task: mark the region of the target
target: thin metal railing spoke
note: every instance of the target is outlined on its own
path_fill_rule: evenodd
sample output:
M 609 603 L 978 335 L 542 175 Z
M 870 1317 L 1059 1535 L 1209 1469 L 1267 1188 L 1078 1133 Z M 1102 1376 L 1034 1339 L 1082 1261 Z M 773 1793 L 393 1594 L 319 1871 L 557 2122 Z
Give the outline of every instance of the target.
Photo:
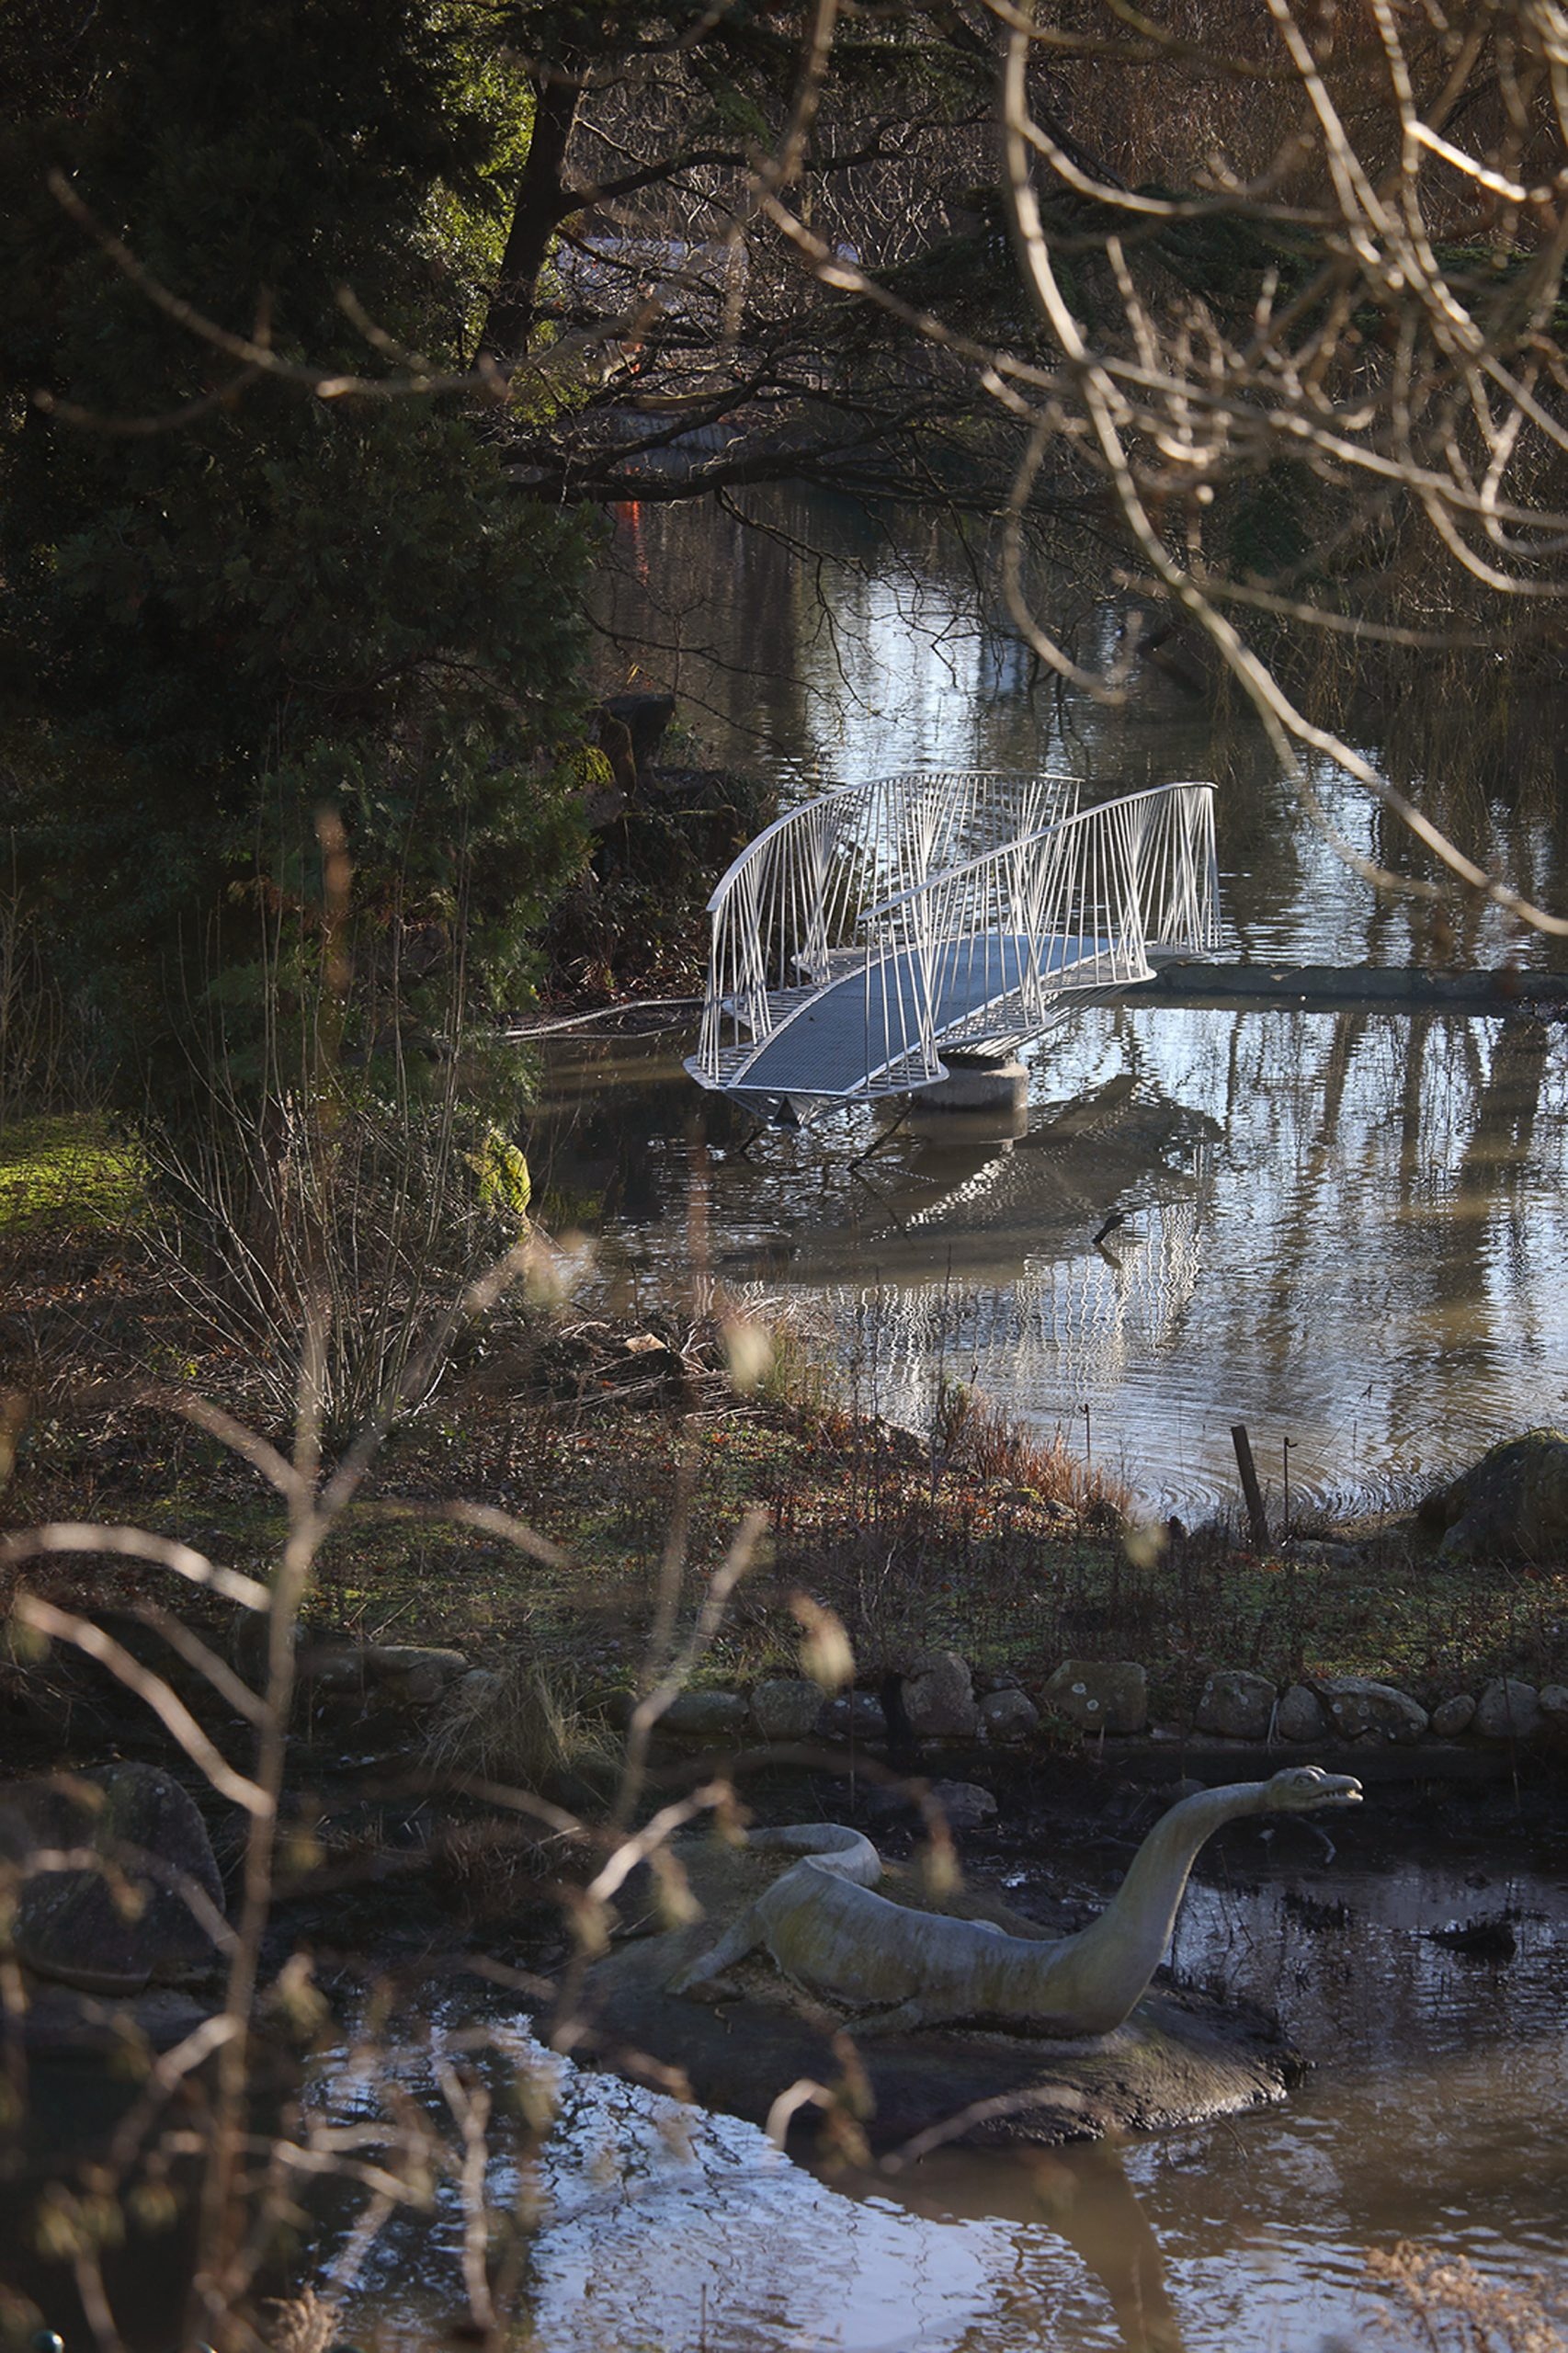
M 942 770 L 887 779 L 821 796 L 778 819 L 734 860 L 712 896 L 708 985 L 692 1072 L 707 1085 L 765 1088 L 767 1068 L 790 1069 L 791 1088 L 810 1093 L 811 1056 L 837 1022 L 838 1064 L 822 1091 L 852 1095 L 926 1083 L 942 1074 L 942 1044 L 1009 1027 L 1039 1032 L 1068 991 L 1131 982 L 1148 974 L 1150 948 L 1203 952 L 1218 940 L 1212 787 L 1186 781 L 1080 809 L 1075 779 Z M 860 1000 L 858 1071 L 845 1066 L 841 1014 L 816 1033 L 799 1030 L 783 1063 L 767 1061 L 776 1042 L 847 983 Z

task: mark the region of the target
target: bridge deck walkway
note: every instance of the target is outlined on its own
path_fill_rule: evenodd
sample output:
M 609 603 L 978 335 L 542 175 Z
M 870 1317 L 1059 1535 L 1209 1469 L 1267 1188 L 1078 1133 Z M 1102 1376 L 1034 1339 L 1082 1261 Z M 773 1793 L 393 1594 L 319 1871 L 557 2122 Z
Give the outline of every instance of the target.
M 1088 934 L 1032 940 L 1024 935 L 990 932 L 939 945 L 932 956 L 928 983 L 922 954 L 915 949 L 862 964 L 807 999 L 790 1014 L 747 1065 L 742 1083 L 746 1093 L 848 1096 L 864 1086 L 867 1077 L 892 1068 L 920 1049 L 922 1000 L 929 987 L 930 1023 L 938 1043 L 966 1032 L 977 1037 L 982 1017 L 994 1011 L 998 1017 L 1035 975 L 1058 983 L 1112 955 L 1112 942 Z

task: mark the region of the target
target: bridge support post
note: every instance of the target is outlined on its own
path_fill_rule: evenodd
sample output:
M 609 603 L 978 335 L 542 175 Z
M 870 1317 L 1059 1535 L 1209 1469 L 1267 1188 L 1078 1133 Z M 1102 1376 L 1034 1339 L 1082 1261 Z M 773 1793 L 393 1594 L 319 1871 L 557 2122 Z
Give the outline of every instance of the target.
M 919 1109 L 949 1112 L 986 1112 L 1014 1122 L 1013 1132 L 1021 1132 L 1027 1120 L 1028 1071 L 1010 1048 L 1004 1055 L 952 1049 L 941 1054 L 949 1076 L 935 1085 L 922 1089 L 915 1099 Z

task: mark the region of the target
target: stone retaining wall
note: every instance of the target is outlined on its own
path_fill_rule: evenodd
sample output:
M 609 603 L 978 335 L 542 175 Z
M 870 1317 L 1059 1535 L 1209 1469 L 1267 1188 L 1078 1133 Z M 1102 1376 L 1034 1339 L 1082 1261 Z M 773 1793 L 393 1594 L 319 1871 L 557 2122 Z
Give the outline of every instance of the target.
M 1019 1677 L 976 1672 L 957 1654 L 928 1652 L 910 1661 L 903 1674 L 884 1676 L 876 1691 L 859 1688 L 828 1695 L 806 1677 L 767 1677 L 745 1689 L 703 1688 L 680 1693 L 660 1721 L 661 1734 L 686 1743 L 730 1745 L 827 1744 L 984 1745 L 1015 1749 L 1085 1741 L 1208 1742 L 1287 1752 L 1323 1748 L 1404 1749 L 1459 1743 L 1486 1751 L 1517 1747 L 1568 1753 L 1568 1686 L 1494 1677 L 1476 1692 L 1448 1695 L 1430 1708 L 1397 1687 L 1355 1676 L 1308 1678 L 1283 1688 L 1248 1669 L 1220 1669 L 1209 1675 L 1190 1723 L 1151 1723 L 1146 1670 L 1141 1662 L 1063 1659 L 1049 1676 L 1028 1684 Z M 319 1706 L 426 1712 L 482 1707 L 497 1674 L 456 1651 L 333 1643 L 301 1660 L 305 1682 Z M 631 1694 L 610 1694 L 611 1712 L 630 1713 Z

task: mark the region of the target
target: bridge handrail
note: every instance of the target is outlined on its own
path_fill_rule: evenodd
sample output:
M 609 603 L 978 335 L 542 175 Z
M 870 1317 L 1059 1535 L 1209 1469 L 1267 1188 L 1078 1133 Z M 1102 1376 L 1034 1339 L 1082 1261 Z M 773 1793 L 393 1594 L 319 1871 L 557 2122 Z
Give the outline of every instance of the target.
M 1080 780 L 1057 773 L 926 768 L 838 788 L 786 811 L 733 858 L 710 896 L 711 951 L 698 1060 L 717 1078 L 728 1023 L 733 1045 L 772 1030 L 780 1016 L 778 998 L 822 975 L 831 956 L 856 946 L 862 904 L 893 873 L 928 870 L 931 858 L 946 857 L 954 839 L 974 838 L 1075 802 Z
M 1213 786 L 1185 779 L 1092 805 L 943 870 L 861 911 L 862 924 L 884 915 L 915 899 L 961 881 L 968 874 L 1066 835 L 1074 827 L 1085 827 L 1117 812 L 1155 802 L 1170 804 L 1171 795 L 1186 791 L 1205 795 L 1210 820 L 1210 852 L 1205 895 L 1209 902 L 1211 924 L 1218 921 L 1212 915 L 1214 870 L 1211 822 Z M 1193 945 L 1213 945 L 1212 938 L 1207 936 Z
M 983 783 L 1000 786 L 1071 785 L 1075 790 L 1085 779 L 1051 772 L 1040 778 L 1029 772 L 972 769 L 918 769 L 844 786 L 833 787 L 781 813 L 739 851 L 715 884 L 705 911 L 710 915 L 719 912 L 744 870 L 767 853 L 784 834 L 816 819 L 826 807 L 861 797 L 866 799 L 911 783 Z
M 868 1041 L 867 1083 L 923 1085 L 941 1076 L 940 1040 L 984 1034 L 985 1020 L 1043 1026 L 1062 989 L 1123 985 L 1149 975 L 1148 944 L 1210 948 L 1217 935 L 1212 786 L 1190 781 L 1153 787 L 1076 810 L 1079 779 L 970 770 L 921 770 L 835 789 L 781 814 L 733 860 L 711 895 L 710 965 L 699 1049 L 688 1066 L 709 1086 L 738 1085 L 768 1041 L 810 1017 L 823 991 L 863 972 L 868 1019 L 887 1034 Z

